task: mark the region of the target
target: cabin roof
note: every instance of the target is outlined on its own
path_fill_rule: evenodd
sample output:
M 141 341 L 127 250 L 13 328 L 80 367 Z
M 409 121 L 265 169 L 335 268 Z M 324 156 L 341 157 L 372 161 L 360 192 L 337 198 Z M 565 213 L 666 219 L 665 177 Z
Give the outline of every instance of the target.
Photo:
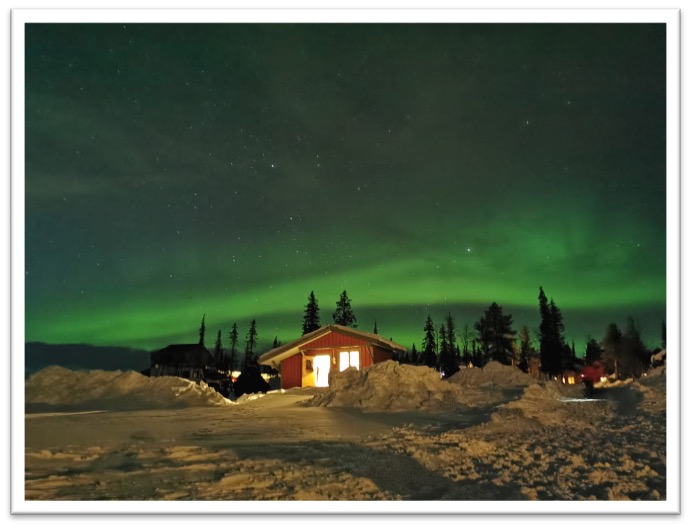
M 259 357 L 259 363 L 266 365 L 273 365 L 299 352 L 300 348 L 332 332 L 338 333 L 345 336 L 359 339 L 393 352 L 398 351 L 406 352 L 406 348 L 398 343 L 388 340 L 377 334 L 365 332 L 341 325 L 334 324 L 321 327 L 291 342 L 268 351 Z

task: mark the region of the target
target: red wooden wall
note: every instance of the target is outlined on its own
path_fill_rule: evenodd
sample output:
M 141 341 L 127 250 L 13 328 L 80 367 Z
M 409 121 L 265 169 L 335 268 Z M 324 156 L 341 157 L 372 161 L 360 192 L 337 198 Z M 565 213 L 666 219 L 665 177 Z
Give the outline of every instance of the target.
M 322 348 L 343 347 L 355 345 L 358 346 L 367 346 L 369 343 L 359 338 L 346 336 L 335 332 L 331 332 L 307 344 L 302 347 L 304 350 Z
M 360 347 L 360 369 L 366 368 L 376 363 L 392 359 L 392 353 L 375 345 L 370 345 L 367 341 L 354 337 L 346 336 L 335 332 L 331 332 L 301 347 L 305 355 L 310 356 L 320 354 L 330 354 L 338 360 L 338 351 L 343 347 Z M 283 389 L 302 386 L 302 354 L 298 352 L 281 362 L 281 375 L 282 381 L 281 385 Z M 338 368 L 338 364 L 332 364 L 332 368 Z M 373 356 L 369 353 L 372 347 Z
M 393 359 L 393 354 L 392 352 L 376 346 L 373 346 L 374 350 L 374 362 L 377 363 Z
M 302 379 L 302 357 L 300 353 L 294 355 L 289 357 L 281 362 L 281 386 L 283 389 L 287 389 L 295 387 L 301 387 Z

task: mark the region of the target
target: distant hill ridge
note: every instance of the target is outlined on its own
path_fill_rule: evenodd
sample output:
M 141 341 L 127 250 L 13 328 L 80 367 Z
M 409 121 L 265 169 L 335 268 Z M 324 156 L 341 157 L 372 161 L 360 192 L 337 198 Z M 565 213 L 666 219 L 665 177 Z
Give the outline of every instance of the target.
M 99 346 L 87 344 L 51 344 L 40 342 L 26 342 L 25 347 L 25 378 L 47 366 L 56 365 L 75 370 L 126 370 L 142 371 L 150 366 L 150 360 L 149 351 L 120 346 Z

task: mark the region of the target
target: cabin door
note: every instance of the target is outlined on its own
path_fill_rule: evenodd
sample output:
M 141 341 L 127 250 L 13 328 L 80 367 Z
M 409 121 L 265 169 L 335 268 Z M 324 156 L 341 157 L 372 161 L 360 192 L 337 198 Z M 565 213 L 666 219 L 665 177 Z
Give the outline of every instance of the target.
M 331 355 L 318 355 L 313 357 L 313 364 L 315 380 L 315 387 L 328 387 L 328 377 L 331 364 Z

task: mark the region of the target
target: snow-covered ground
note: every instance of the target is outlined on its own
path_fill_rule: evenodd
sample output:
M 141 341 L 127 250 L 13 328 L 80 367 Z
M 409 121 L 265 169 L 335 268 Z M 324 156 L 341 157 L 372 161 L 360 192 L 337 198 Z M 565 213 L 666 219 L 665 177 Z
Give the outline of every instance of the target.
M 638 381 L 600 388 L 596 401 L 581 401 L 581 388 L 538 382 L 512 368 L 492 363 L 484 369 L 463 370 L 446 382 L 430 369 L 386 362 L 360 372 L 353 369 L 332 377 L 332 388 L 279 391 L 259 397 L 251 394 L 231 403 L 208 388 L 175 378 L 148 378 L 132 372 L 74 372 L 53 366 L 34 375 L 26 381 L 25 499 L 30 500 L 337 500 L 665 500 L 666 491 L 665 375 L 651 375 Z

